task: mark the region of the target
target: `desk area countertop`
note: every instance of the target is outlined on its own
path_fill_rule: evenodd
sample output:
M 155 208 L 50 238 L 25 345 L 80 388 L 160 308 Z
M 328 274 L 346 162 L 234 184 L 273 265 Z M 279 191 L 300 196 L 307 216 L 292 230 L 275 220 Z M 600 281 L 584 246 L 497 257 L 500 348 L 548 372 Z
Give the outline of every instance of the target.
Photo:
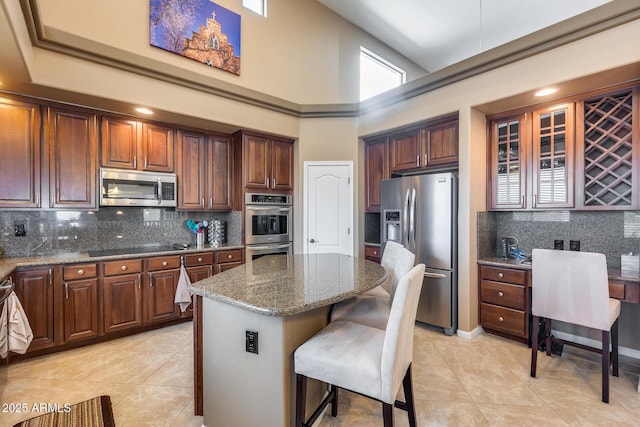
M 386 271 L 382 266 L 362 258 L 338 254 L 301 254 L 289 256 L 266 256 L 192 284 L 188 289 L 194 294 L 226 303 L 267 316 L 288 316 L 327 306 L 362 293 L 381 284 L 386 279 Z
M 482 265 L 499 267 L 514 268 L 525 270 L 531 270 L 532 267 L 531 263 L 524 263 L 520 260 L 512 259 L 508 259 L 497 257 L 478 258 L 478 264 Z M 634 272 L 623 271 L 620 269 L 612 268 L 608 268 L 609 280 L 623 281 L 640 285 L 640 273 Z

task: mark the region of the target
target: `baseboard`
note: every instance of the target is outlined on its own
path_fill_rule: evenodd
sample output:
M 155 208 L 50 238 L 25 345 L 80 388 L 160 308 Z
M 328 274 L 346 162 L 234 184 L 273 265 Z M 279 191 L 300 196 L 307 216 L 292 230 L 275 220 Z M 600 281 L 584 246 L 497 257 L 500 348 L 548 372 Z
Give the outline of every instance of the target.
M 552 329 L 552 334 L 556 337 L 564 340 L 578 343 L 584 345 L 597 348 L 601 348 L 601 341 L 580 336 L 576 336 L 565 332 L 557 331 Z M 640 359 L 640 350 L 619 346 L 619 354 L 628 357 L 635 359 Z
M 456 335 L 463 338 L 471 340 L 472 339 L 480 335 L 483 331 L 481 326 L 478 326 L 471 331 L 470 332 L 459 329 L 456 331 Z

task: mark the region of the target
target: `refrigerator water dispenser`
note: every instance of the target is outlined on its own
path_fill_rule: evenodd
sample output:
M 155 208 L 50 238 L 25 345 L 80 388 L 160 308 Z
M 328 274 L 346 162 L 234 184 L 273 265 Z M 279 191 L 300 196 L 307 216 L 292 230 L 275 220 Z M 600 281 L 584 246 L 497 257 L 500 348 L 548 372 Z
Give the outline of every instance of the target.
M 402 243 L 401 232 L 401 225 L 400 220 L 401 210 L 384 210 L 384 225 L 385 235 L 384 241 L 392 241 Z

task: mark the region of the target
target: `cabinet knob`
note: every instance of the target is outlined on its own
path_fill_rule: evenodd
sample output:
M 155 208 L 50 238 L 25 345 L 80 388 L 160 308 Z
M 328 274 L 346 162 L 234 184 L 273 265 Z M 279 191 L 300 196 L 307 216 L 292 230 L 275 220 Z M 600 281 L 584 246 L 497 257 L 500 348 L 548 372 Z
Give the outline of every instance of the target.
M 499 273 L 498 273 L 497 277 L 499 278 L 503 278 L 504 276 L 505 275 L 501 272 Z
M 167 266 L 168 262 L 167 264 L 167 261 L 163 261 L 162 264 L 163 266 Z
M 498 320 L 501 322 L 505 321 L 503 320 L 505 319 L 501 316 L 499 316 Z
M 79 269 L 77 272 L 77 274 L 82 275 L 86 272 L 82 269 Z
M 229 259 L 232 259 L 233 256 L 230 254 L 226 257 Z
M 498 294 L 499 297 L 503 297 L 504 295 L 505 294 L 501 291 L 499 291 Z
M 202 257 L 198 257 L 197 261 L 200 262 L 204 261 L 203 260 Z
M 122 271 L 126 271 L 127 270 L 127 266 L 126 265 L 122 265 L 121 268 Z
M 375 254 L 373 255 L 378 255 L 378 251 L 376 250 L 375 249 L 373 253 Z

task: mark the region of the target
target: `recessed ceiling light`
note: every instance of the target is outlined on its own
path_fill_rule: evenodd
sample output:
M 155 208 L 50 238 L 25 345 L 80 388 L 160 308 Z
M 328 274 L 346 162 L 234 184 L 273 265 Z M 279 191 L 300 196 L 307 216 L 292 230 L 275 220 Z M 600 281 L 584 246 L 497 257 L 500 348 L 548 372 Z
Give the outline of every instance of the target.
M 134 110 L 140 113 L 148 115 L 154 114 L 155 113 L 151 110 L 147 108 L 141 107 L 139 107 Z
M 556 93 L 558 89 L 556 88 L 544 88 L 546 89 L 539 90 L 539 91 L 535 93 L 535 97 L 536 96 L 540 97 L 550 95 Z

